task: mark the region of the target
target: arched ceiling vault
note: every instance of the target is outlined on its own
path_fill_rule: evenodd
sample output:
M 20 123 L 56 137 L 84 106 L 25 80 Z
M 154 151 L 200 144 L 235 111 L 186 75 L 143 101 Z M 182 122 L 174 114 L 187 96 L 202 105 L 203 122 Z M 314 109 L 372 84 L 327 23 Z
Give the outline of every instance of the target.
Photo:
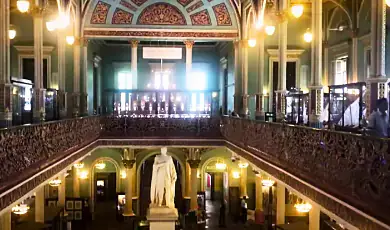
M 235 0 L 91 0 L 87 1 L 82 5 L 83 11 L 82 32 L 84 37 L 107 38 L 132 39 L 170 39 L 221 40 L 233 40 L 239 37 L 239 18 L 236 10 Z

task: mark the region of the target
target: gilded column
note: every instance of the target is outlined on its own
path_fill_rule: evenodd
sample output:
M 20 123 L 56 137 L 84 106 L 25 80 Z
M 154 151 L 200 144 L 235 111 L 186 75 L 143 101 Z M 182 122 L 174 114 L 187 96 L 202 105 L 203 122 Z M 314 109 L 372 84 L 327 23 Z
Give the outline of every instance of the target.
M 124 149 L 123 156 L 123 164 L 126 169 L 125 190 L 126 191 L 125 196 L 125 205 L 124 209 L 123 216 L 134 216 L 134 213 L 132 208 L 133 188 L 133 176 L 132 174 L 133 170 L 132 171 L 135 162 L 134 151 L 134 149 Z
M 187 79 L 191 73 L 192 69 L 192 56 L 194 41 L 192 41 L 188 40 L 190 41 L 185 41 L 184 43 L 186 47 L 186 73 Z
M 81 111 L 80 112 L 82 116 L 87 116 L 88 114 L 88 93 L 87 89 L 88 75 L 88 40 L 87 38 L 83 38 L 81 39 L 82 51 L 82 64 L 83 62 L 82 68 L 83 86 L 81 89 L 80 97 L 80 101 Z
M 11 214 L 11 210 L 9 210 L 5 211 L 1 216 L 0 214 L 0 229 L 3 230 L 11 230 L 12 228 Z
M 385 46 L 386 40 L 385 36 L 386 32 L 386 6 L 385 1 L 377 0 L 372 0 L 371 3 L 371 57 L 370 76 L 367 80 L 367 90 L 366 95 L 369 95 L 369 100 L 366 100 L 366 108 L 367 115 L 371 113 L 375 106 L 376 100 L 380 98 L 387 97 L 388 89 L 388 84 L 387 86 L 388 79 L 385 72 Z
M 44 191 L 44 187 L 43 186 L 39 188 L 38 188 L 35 194 L 35 222 L 42 223 L 46 222 L 45 221 L 44 215 L 45 201 Z
M 256 211 L 258 210 L 262 212 L 263 210 L 263 205 L 262 182 L 262 178 L 259 172 L 258 174 L 256 174 L 255 182 L 256 200 L 255 207 Z
M 264 69 L 265 55 L 265 50 L 264 43 L 265 37 L 264 32 L 261 32 L 258 37 L 259 37 L 259 42 L 258 47 L 259 45 L 258 64 L 258 90 L 256 96 L 256 119 L 259 120 L 264 120 L 265 118 L 264 103 L 264 93 L 263 95 L 265 73 Z
M 132 77 L 133 79 L 137 79 L 138 75 L 138 66 L 137 68 L 138 60 L 138 56 L 137 58 L 138 53 L 137 53 L 139 41 L 137 40 L 131 40 L 131 69 Z M 129 104 L 131 104 L 130 102 Z
M 185 198 L 190 198 L 191 186 L 191 168 L 189 164 L 190 163 L 186 163 L 186 168 L 185 173 L 186 171 L 185 180 L 186 185 L 185 188 Z
M 43 86 L 43 16 L 41 11 L 37 10 L 34 14 L 33 18 L 34 34 L 34 99 L 33 118 L 34 122 L 41 122 L 45 120 L 45 90 Z
M 9 37 L 10 13 L 10 0 L 0 0 L 0 127 L 8 127 L 12 125 L 12 85 L 10 82 L 10 44 Z
M 57 33 L 57 40 L 58 62 L 58 96 L 59 114 L 61 118 L 65 118 L 67 116 L 66 99 L 66 90 L 65 86 L 66 76 L 66 47 L 65 34 L 63 30 L 58 30 Z
M 276 215 L 276 225 L 285 224 L 285 190 L 286 190 L 284 185 L 280 183 L 278 183 L 276 187 L 277 202 Z
M 309 213 L 309 230 L 320 230 L 320 209 L 318 205 L 316 204 L 312 204 L 312 207 Z
M 352 48 L 351 52 L 352 66 L 352 76 L 351 74 L 349 81 L 348 79 L 348 83 L 354 83 L 358 82 L 358 27 L 357 15 L 358 13 L 358 5 L 356 0 L 352 0 L 352 35 Z
M 65 173 L 60 173 L 59 178 L 60 181 L 61 179 L 61 183 L 58 187 L 58 206 L 61 207 L 65 207 L 66 188 L 66 180 Z
M 73 103 L 72 110 L 73 117 L 78 117 L 80 114 L 80 85 L 81 61 L 80 38 L 76 36 L 73 46 L 73 65 L 74 69 L 73 88 L 73 94 L 72 99 Z
M 247 170 L 248 164 L 246 163 L 241 164 L 243 165 L 239 165 L 240 169 L 240 198 L 244 199 L 243 198 L 245 197 L 248 198 L 247 189 Z
M 76 198 L 80 198 L 80 183 L 79 179 L 78 174 L 79 169 L 73 166 L 72 172 L 72 176 L 73 192 L 73 197 Z
M 198 209 L 197 198 L 197 180 L 198 182 L 197 175 L 197 170 L 200 163 L 200 153 L 199 151 L 194 149 L 190 149 L 190 150 L 187 162 L 189 163 L 191 170 L 191 181 L 190 200 L 190 210 L 193 211 Z
M 288 21 L 285 15 L 283 13 L 281 17 L 282 22 L 279 25 L 279 65 L 278 74 L 279 72 L 278 81 L 278 89 L 276 93 L 276 118 L 279 122 L 285 119 L 285 95 L 287 91 L 286 86 L 286 79 L 287 57 L 287 33 Z M 287 0 L 281 0 L 280 3 L 280 10 L 284 12 L 287 10 L 288 4 Z
M 241 64 L 241 50 L 242 42 L 239 40 L 235 41 L 234 42 L 234 85 L 235 89 L 234 98 L 234 110 L 237 114 L 241 109 L 242 105 L 241 94 L 242 94 L 241 89 L 241 71 L 242 73 Z
M 317 1 L 312 1 L 312 30 L 313 34 L 312 47 L 312 54 L 311 70 L 312 72 L 310 88 L 309 109 L 310 114 L 309 117 L 309 122 L 312 127 L 321 128 L 322 126 L 322 121 L 320 120 L 323 106 L 323 97 L 322 74 L 322 12 L 322 0 Z

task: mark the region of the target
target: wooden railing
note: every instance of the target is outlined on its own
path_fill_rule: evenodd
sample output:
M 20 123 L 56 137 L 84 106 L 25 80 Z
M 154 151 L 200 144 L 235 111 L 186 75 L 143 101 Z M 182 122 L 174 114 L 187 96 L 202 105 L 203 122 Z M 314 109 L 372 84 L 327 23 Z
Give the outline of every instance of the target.
M 228 141 L 275 165 L 321 189 L 354 206 L 366 213 L 370 214 L 388 223 L 390 219 L 388 212 L 390 208 L 390 164 L 389 139 L 383 139 L 347 133 L 315 129 L 278 123 L 268 123 L 227 117 L 221 119 L 221 131 L 224 138 Z

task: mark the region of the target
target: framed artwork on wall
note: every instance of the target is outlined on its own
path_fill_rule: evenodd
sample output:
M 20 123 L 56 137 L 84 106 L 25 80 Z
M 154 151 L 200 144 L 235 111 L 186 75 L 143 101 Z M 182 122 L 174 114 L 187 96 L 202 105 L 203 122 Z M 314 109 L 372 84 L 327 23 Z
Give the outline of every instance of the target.
M 74 201 L 72 200 L 67 200 L 66 203 L 66 210 L 73 210 L 74 208 Z
M 75 201 L 74 202 L 74 209 L 77 210 L 81 210 L 82 208 L 82 200 L 77 200 Z
M 82 211 L 75 211 L 74 214 L 74 220 L 82 220 Z
M 74 212 L 72 211 L 68 211 L 67 214 L 68 214 L 67 219 L 68 220 L 74 220 Z

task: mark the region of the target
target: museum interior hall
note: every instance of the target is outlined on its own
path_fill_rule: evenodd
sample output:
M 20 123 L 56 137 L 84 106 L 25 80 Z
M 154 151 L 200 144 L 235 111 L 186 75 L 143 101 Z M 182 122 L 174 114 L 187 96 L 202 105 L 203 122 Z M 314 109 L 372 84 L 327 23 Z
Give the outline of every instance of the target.
M 0 0 L 0 230 L 127 230 L 248 229 L 281 230 L 390 230 L 390 179 L 389 98 L 390 48 L 390 0 Z

